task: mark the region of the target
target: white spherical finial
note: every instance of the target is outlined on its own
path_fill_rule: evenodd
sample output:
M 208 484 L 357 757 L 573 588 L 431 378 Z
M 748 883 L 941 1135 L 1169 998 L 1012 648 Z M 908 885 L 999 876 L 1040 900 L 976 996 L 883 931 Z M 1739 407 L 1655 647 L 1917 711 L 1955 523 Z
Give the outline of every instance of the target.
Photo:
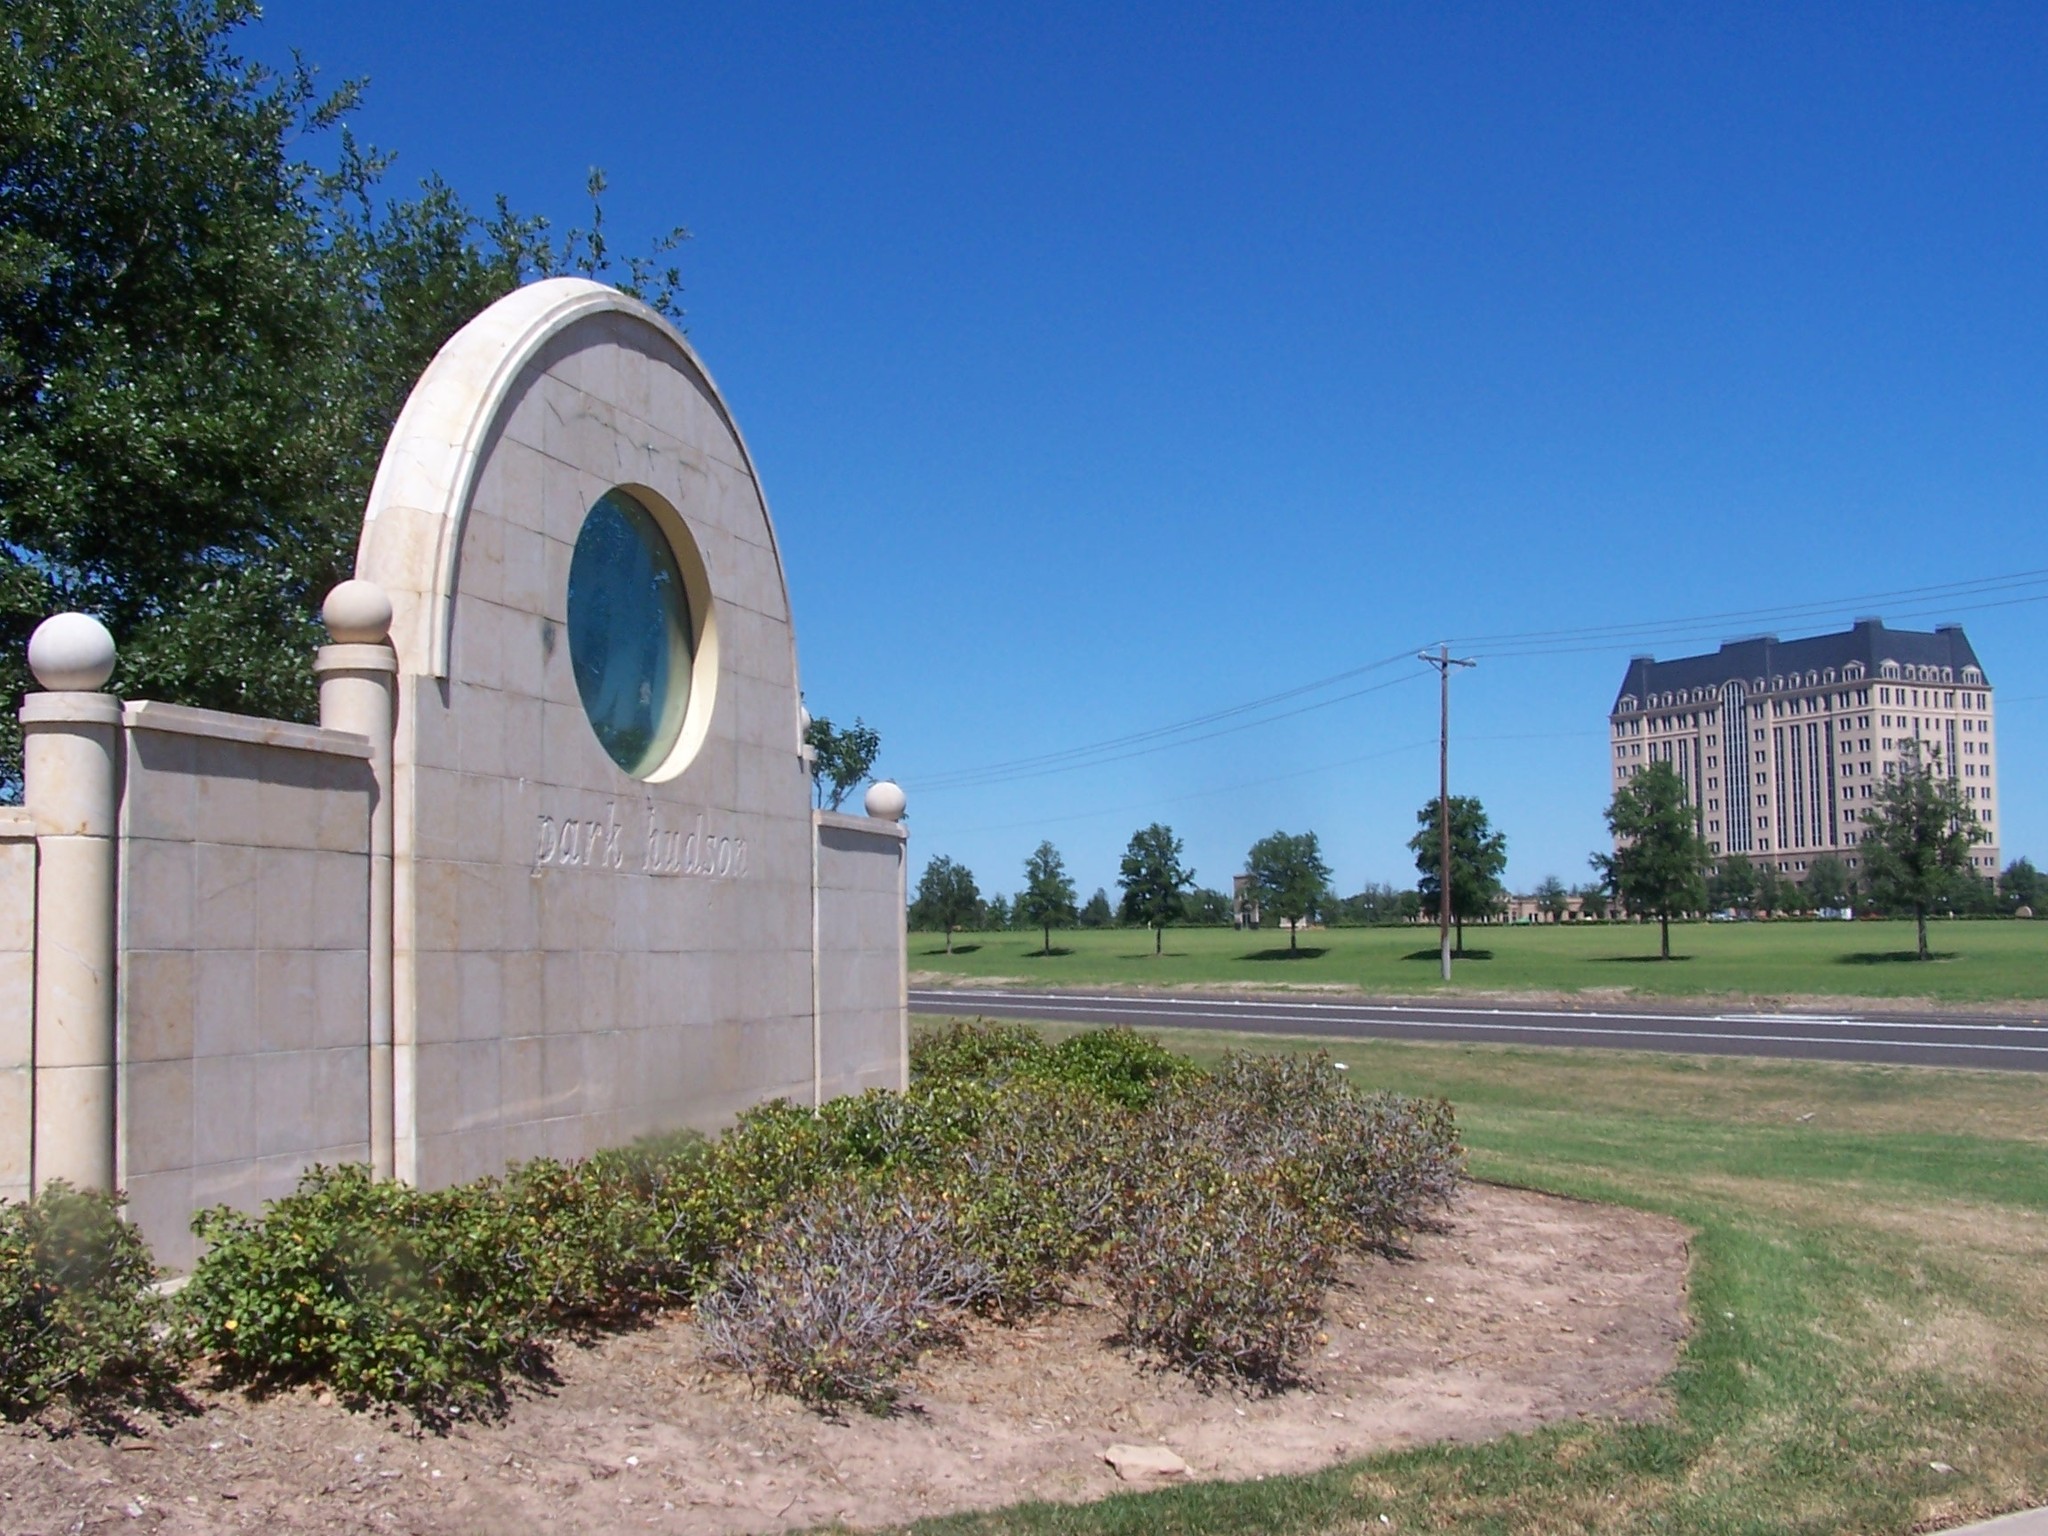
M 64 692 L 96 692 L 106 683 L 114 668 L 117 650 L 111 634 L 99 620 L 83 613 L 64 612 L 43 620 L 32 633 L 27 646 L 27 660 L 37 680 L 46 690 Z
M 808 733 L 813 723 L 813 718 L 807 706 L 800 705 L 799 716 L 800 730 L 804 733 Z
M 376 583 L 351 578 L 339 584 L 329 594 L 322 608 L 322 621 L 337 644 L 380 643 L 388 638 L 393 615 L 392 604 L 387 594 Z
M 874 782 L 866 793 L 864 800 L 865 812 L 871 817 L 892 822 L 900 821 L 906 809 L 906 798 L 903 789 L 893 781 L 885 779 Z

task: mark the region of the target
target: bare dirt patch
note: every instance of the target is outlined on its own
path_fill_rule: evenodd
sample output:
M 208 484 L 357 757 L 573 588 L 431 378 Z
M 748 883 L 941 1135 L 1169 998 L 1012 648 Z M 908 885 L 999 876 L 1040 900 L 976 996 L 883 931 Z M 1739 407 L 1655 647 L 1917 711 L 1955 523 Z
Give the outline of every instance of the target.
M 1460 1206 L 1448 1231 L 1419 1238 L 1413 1259 L 1348 1262 L 1327 1303 L 1327 1333 L 1301 1387 L 1266 1399 L 1200 1391 L 1179 1377 L 1146 1371 L 1108 1344 L 1115 1318 L 1088 1294 L 1029 1328 L 977 1327 L 962 1349 L 929 1357 L 910 1382 L 909 1410 L 889 1419 L 827 1419 L 706 1365 L 686 1318 L 561 1354 L 559 1389 L 522 1397 L 506 1421 L 422 1437 L 300 1392 L 267 1401 L 197 1392 L 202 1411 L 111 1442 L 17 1426 L 0 1431 L 0 1529 L 21 1536 L 96 1529 L 362 1531 L 436 1533 L 685 1531 L 727 1533 L 798 1529 L 837 1519 L 862 1527 L 1033 1498 L 1087 1501 L 1122 1487 L 1101 1453 L 1114 1443 L 1170 1446 L 1200 1479 L 1305 1471 L 1369 1452 L 1427 1441 L 1481 1439 L 1574 1416 L 1651 1417 L 1685 1332 L 1685 1233 L 1675 1222 L 1638 1212 L 1479 1185 Z

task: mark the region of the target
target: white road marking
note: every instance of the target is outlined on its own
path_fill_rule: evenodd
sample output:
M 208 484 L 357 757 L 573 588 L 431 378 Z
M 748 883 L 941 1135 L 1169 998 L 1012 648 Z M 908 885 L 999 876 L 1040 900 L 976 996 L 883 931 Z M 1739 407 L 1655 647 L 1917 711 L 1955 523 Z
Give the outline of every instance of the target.
M 1747 1043 L 1841 1045 L 2048 1055 L 2048 1044 L 2012 1044 L 1920 1038 L 1908 1039 L 1825 1035 L 1753 1034 L 1665 1028 L 1637 1029 L 1479 1021 L 1479 1016 L 1519 1019 L 1591 1019 L 1656 1023 L 1771 1023 L 1781 1015 L 1725 1015 L 1702 1019 L 1670 1015 L 1501 1009 L 1402 1008 L 1395 1005 L 1266 1004 L 1234 999 L 1191 999 L 1183 1003 L 1150 998 L 946 989 L 911 993 L 914 1000 L 938 1002 L 967 997 L 1046 1014 L 1092 1014 L 1108 1006 L 1127 1016 L 1167 1019 L 1205 1018 L 1222 1021 L 1255 1007 L 1262 1022 L 1310 1025 L 1345 1022 L 1331 1014 L 1370 1014 L 1382 1017 L 1355 1022 L 1386 1022 L 1414 1029 L 1579 1036 L 1605 1040 L 1654 1039 Z M 1846 1018 L 1828 1019 L 1808 1017 L 1797 1022 L 1907 1031 L 1988 1029 L 2048 1036 L 2048 1028 L 2031 1026 L 1918 1024 Z M 1425 1013 L 1450 1016 L 1442 1021 L 1411 1016 Z

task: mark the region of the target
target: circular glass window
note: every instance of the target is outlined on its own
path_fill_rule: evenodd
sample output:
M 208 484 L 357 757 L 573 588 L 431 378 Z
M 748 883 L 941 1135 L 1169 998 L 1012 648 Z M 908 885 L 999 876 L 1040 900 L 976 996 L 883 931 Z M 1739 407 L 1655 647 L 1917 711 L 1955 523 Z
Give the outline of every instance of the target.
M 587 514 L 573 550 L 567 590 L 567 630 L 572 666 L 581 701 L 600 743 L 620 768 L 637 777 L 648 777 L 660 767 L 677 742 L 688 704 L 694 655 L 692 617 L 681 571 L 668 538 L 653 515 L 627 493 L 615 489 L 598 500 Z

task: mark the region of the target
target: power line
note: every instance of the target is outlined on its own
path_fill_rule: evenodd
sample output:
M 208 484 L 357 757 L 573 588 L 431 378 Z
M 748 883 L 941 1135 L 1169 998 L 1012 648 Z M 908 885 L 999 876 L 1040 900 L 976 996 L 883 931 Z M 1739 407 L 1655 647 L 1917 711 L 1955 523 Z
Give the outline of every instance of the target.
M 1988 610 L 2048 601 L 2048 567 L 1796 604 L 1724 611 L 1632 623 L 1502 632 L 1455 637 L 1460 647 L 1477 647 L 1486 658 L 1514 659 L 1612 652 L 1638 645 L 1724 638 L 1728 629 L 1805 622 L 1882 605 L 1903 618 Z M 921 793 L 978 788 L 1100 767 L 1265 726 L 1382 691 L 1405 679 L 1352 690 L 1274 713 L 1261 713 L 1393 665 L 1414 654 L 1409 646 L 1380 658 L 1285 690 L 1178 721 L 1074 747 L 938 773 L 919 779 Z M 1237 722 L 1214 730 L 1201 729 L 1225 721 Z M 2003 592 L 2022 592 L 2020 596 L 1993 598 Z
M 1189 793 L 1055 817 L 1035 817 L 1008 823 L 982 825 L 957 830 L 957 835 L 978 835 L 984 833 L 1087 821 L 1128 814 L 1146 814 L 1160 807 L 1186 803 L 1356 766 L 1363 763 L 1418 750 L 1431 744 L 1429 737 L 1327 763 Z
M 954 786 L 955 781 L 976 780 L 1017 770 L 1038 768 L 1163 738 L 1297 698 L 1391 665 L 1405 658 L 1406 650 L 1293 688 L 1181 721 L 1077 747 L 932 775 L 928 781 L 920 781 L 923 791 Z
M 994 770 L 966 771 L 940 779 L 935 784 L 920 784 L 921 793 L 939 793 L 966 788 L 981 788 L 1083 769 L 1099 767 L 1258 728 L 1364 696 L 1394 688 L 1416 679 L 1404 676 L 1291 709 L 1194 735 L 1183 735 L 1109 755 L 1097 756 L 1009 773 Z
M 1550 639 L 1585 640 L 1602 636 L 1623 639 L 1663 630 L 1729 626 L 1761 622 L 1787 622 L 1804 615 L 1824 615 L 1860 605 L 1908 602 L 1918 606 L 1945 596 L 1963 597 L 1993 590 L 2048 584 L 2048 568 L 1992 575 L 1953 582 L 1912 587 L 1806 603 L 1684 616 L 1672 619 L 1607 625 L 1459 636 L 1452 638 L 1460 645 L 1538 642 Z

